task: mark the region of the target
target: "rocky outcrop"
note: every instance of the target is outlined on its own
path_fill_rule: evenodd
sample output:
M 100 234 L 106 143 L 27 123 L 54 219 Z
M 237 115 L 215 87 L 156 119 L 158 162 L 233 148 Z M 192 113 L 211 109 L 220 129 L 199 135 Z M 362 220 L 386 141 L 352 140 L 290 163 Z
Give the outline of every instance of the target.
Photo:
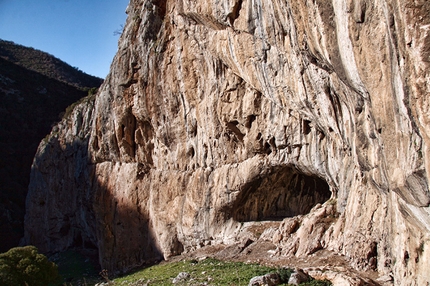
M 26 242 L 36 244 L 45 251 L 58 251 L 77 244 L 98 245 L 101 266 L 112 271 L 123 271 L 152 260 L 191 251 L 206 245 L 233 244 L 243 238 L 243 227 L 257 221 L 282 221 L 271 237 L 278 246 L 277 256 L 313 256 L 323 249 L 346 257 L 355 269 L 377 271 L 380 276 L 392 275 L 396 285 L 420 285 L 429 279 L 430 216 L 429 171 L 429 120 L 428 107 L 429 77 L 430 6 L 424 1 L 369 1 L 365 0 L 299 1 L 230 0 L 226 1 L 142 1 L 132 0 L 127 10 L 128 18 L 110 73 L 92 105 L 78 107 L 71 117 L 60 124 L 47 143 L 41 143 L 34 162 L 27 204 Z

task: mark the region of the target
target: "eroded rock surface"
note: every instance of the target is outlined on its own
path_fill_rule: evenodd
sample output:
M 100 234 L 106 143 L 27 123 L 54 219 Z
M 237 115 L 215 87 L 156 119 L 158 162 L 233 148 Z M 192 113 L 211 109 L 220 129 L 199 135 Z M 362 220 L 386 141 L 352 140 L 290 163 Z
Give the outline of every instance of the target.
M 336 0 L 328 1 L 190 0 L 144 1 L 132 0 L 127 8 L 128 18 L 110 73 L 92 105 L 78 107 L 70 118 L 60 123 L 48 142 L 41 143 L 34 163 L 27 205 L 25 242 L 35 244 L 45 251 L 59 251 L 75 245 L 98 246 L 101 266 L 112 271 L 123 271 L 153 260 L 193 251 L 207 245 L 234 245 L 262 237 L 272 238 L 273 255 L 301 257 L 316 255 L 323 250 L 345 257 L 354 269 L 376 272 L 381 276 L 392 275 L 395 285 L 421 285 L 430 279 L 430 195 L 428 185 L 429 171 L 430 122 L 429 107 L 430 3 L 425 1 L 400 1 Z M 259 220 L 277 222 L 278 226 L 252 233 L 248 230 Z

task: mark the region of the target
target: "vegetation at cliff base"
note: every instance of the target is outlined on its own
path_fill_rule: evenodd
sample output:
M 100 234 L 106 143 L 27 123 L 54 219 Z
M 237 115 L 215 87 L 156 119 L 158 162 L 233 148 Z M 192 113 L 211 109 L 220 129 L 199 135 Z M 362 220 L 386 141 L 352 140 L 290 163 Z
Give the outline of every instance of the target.
M 31 286 L 43 286 L 58 282 L 60 278 L 57 267 L 53 262 L 49 261 L 45 255 L 39 254 L 37 248 L 33 246 L 27 246 L 23 247 L 17 247 L 11 249 L 5 253 L 0 254 L 0 285 L 7 286 L 22 286 L 26 285 Z
M 209 258 L 200 261 L 194 260 L 175 262 L 166 262 L 150 267 L 144 269 L 120 278 L 115 279 L 105 285 L 221 285 L 239 285 L 248 285 L 249 281 L 254 277 L 271 273 L 278 273 L 284 285 L 288 285 L 287 282 L 293 270 L 285 268 L 276 268 L 264 266 L 257 264 L 251 264 L 240 262 L 232 262 L 222 261 Z M 312 280 L 300 285 L 327 286 L 332 284 L 327 281 L 322 281 Z M 179 273 L 186 273 L 183 280 L 177 279 Z M 177 281 L 174 281 L 175 277 Z
M 255 264 L 247 264 L 239 262 L 224 262 L 213 259 L 206 259 L 201 261 L 194 260 L 168 263 L 162 263 L 114 280 L 115 284 L 121 285 L 125 281 L 128 283 L 135 282 L 143 279 L 149 285 L 172 285 L 172 281 L 179 273 L 184 272 L 189 273 L 190 277 L 183 283 L 178 285 L 184 285 L 189 284 L 191 279 L 194 284 L 207 282 L 211 285 L 247 285 L 249 281 L 252 277 L 269 273 L 275 269 Z
M 49 258 L 58 265 L 58 271 L 62 279 L 61 286 L 68 285 L 66 286 L 88 285 L 86 286 L 94 285 L 102 281 L 102 279 L 99 274 L 100 270 L 98 264 L 98 257 L 96 251 L 87 249 L 87 250 L 70 249 L 64 252 L 58 253 Z
M 272 273 L 277 273 L 283 285 L 290 285 L 286 283 L 293 272 L 293 269 L 270 267 L 252 263 L 222 261 L 210 258 L 199 260 L 191 260 L 172 262 L 165 262 L 139 270 L 125 276 L 113 279 L 106 270 L 100 272 L 96 268 L 94 259 L 77 251 L 70 250 L 50 257 L 55 263 L 48 260 L 46 256 L 39 254 L 36 247 L 32 246 L 14 248 L 0 255 L 0 286 L 32 286 L 53 285 L 72 286 L 83 285 L 87 286 L 96 285 L 112 286 L 119 285 L 137 286 L 142 285 L 202 285 L 233 286 L 248 285 L 251 278 Z M 332 285 L 329 281 L 310 280 L 300 286 L 327 286 Z

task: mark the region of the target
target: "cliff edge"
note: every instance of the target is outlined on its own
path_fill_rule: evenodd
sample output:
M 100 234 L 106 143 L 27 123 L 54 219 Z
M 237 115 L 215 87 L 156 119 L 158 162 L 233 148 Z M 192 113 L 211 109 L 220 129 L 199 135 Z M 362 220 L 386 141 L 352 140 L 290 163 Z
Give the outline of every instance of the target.
M 131 0 L 127 9 L 128 17 L 110 73 L 95 98 L 84 102 L 54 128 L 49 138 L 41 143 L 33 163 L 25 223 L 25 242 L 36 245 L 44 252 L 60 251 L 73 246 L 96 247 L 102 267 L 112 271 L 125 271 L 148 262 L 207 247 L 239 245 L 238 252 L 261 240 L 276 247 L 269 250 L 273 257 L 316 257 L 323 252 L 344 257 L 353 269 L 374 272 L 379 276 L 393 277 L 391 283 L 397 285 L 422 285 L 430 280 L 430 196 L 428 183 L 430 158 L 429 72 L 430 48 L 430 1 L 316 0 L 312 1 L 208 0 L 204 1 L 182 0 Z

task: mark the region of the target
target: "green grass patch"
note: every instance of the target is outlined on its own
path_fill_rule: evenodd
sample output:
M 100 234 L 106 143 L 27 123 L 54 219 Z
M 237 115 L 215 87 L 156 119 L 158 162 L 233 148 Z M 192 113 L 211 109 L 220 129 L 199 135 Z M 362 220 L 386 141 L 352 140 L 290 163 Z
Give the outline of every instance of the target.
M 189 278 L 174 285 L 224 285 L 228 286 L 237 285 L 248 285 L 251 278 L 262 275 L 274 272 L 278 272 L 283 279 L 287 280 L 292 273 L 291 269 L 276 268 L 268 267 L 256 264 L 250 264 L 239 262 L 226 262 L 209 258 L 201 261 L 194 260 L 175 262 L 167 262 L 152 266 L 135 272 L 126 276 L 114 279 L 112 285 L 147 285 L 169 285 L 173 285 L 172 281 L 179 273 L 184 272 L 189 273 Z M 313 280 L 304 285 L 322 286 L 331 285 L 329 282 Z M 284 286 L 289 284 L 280 284 Z
M 249 281 L 252 277 L 269 273 L 276 270 L 276 269 L 254 264 L 247 264 L 239 262 L 224 262 L 213 259 L 207 259 L 200 261 L 194 260 L 169 263 L 164 263 L 147 268 L 121 278 L 114 279 L 115 284 L 120 284 L 125 281 L 128 283 L 137 281 L 143 279 L 150 285 L 172 285 L 172 281 L 180 272 L 187 272 L 191 277 L 182 283 L 175 284 L 182 285 L 197 284 L 206 282 L 211 285 L 247 285 Z

